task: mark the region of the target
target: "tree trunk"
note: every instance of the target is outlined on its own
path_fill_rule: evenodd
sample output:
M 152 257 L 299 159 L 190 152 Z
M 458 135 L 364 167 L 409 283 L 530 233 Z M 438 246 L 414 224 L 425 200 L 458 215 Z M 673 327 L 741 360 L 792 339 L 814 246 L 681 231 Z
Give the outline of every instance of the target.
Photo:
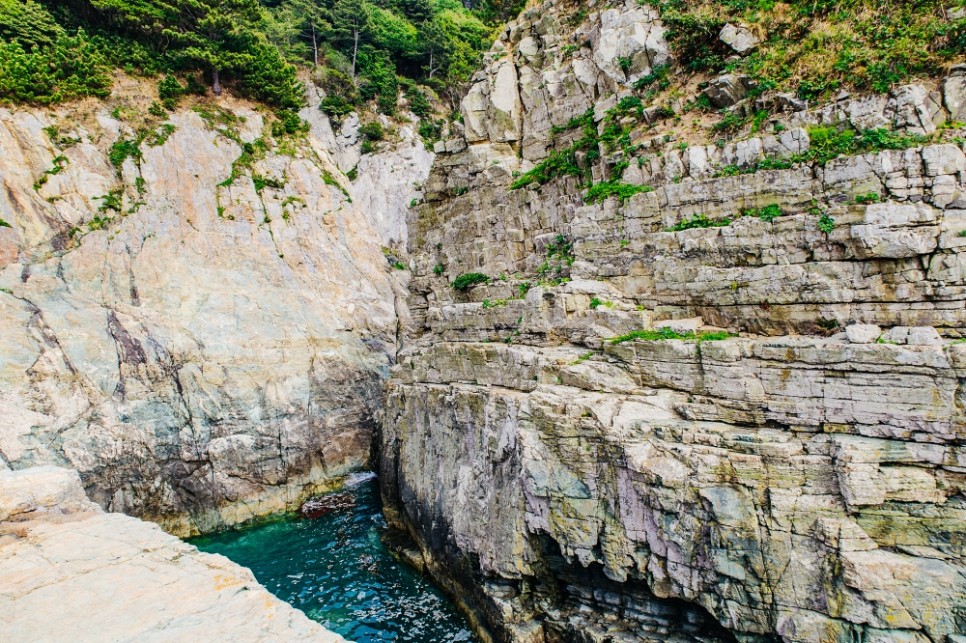
M 212 71 L 212 86 L 213 92 L 215 96 L 220 96 L 222 93 L 222 88 L 220 80 L 220 71 L 215 68 Z
M 317 67 L 319 64 L 318 47 L 317 42 L 316 31 L 315 26 L 313 21 L 312 26 L 312 37 L 313 55 L 314 65 Z
M 354 44 L 352 62 L 352 73 L 353 81 L 355 84 L 356 76 L 356 66 L 358 47 L 359 37 L 360 33 L 358 29 L 353 31 L 354 40 Z

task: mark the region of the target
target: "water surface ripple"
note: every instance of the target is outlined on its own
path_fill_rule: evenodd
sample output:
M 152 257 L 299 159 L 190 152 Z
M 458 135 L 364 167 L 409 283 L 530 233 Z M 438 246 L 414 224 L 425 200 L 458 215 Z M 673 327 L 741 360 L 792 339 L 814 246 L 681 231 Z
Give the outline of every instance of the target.
M 237 563 L 250 568 L 260 583 L 275 595 L 302 610 L 311 618 L 348 639 L 361 643 L 389 641 L 431 643 L 476 641 L 465 619 L 439 590 L 411 568 L 396 561 L 379 539 L 386 526 L 382 515 L 377 484 L 374 475 L 355 475 L 347 490 L 354 498 L 355 504 L 311 520 L 294 516 L 236 531 L 230 531 L 195 539 L 191 542 L 203 551 L 222 554 Z

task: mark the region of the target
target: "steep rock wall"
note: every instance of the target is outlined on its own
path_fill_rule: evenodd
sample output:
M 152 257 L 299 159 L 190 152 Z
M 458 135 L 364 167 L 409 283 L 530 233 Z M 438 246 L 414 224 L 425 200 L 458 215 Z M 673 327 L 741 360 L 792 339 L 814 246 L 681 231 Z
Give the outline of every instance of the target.
M 627 185 L 649 185 L 654 191 L 587 204 L 582 179 L 565 177 L 513 191 L 512 180 L 573 139 L 567 123 L 592 109 L 597 130 L 634 80 L 670 58 L 657 14 L 634 3 L 583 12 L 565 2 L 548 2 L 526 12 L 502 34 L 463 104 L 465 132 L 440 144 L 424 202 L 409 217 L 411 335 L 389 382 L 381 468 L 390 521 L 413 535 L 429 568 L 473 604 L 500 641 L 598 640 L 958 641 L 966 629 L 966 577 L 964 573 L 966 390 L 966 279 L 966 156 L 955 120 L 964 85 L 960 69 L 944 81 L 899 87 L 888 95 L 848 97 L 814 108 L 786 97 L 763 95 L 760 100 L 781 104 L 773 134 L 746 134 L 724 143 L 676 140 L 675 127 L 645 108 L 642 125 L 628 135 L 641 154 L 624 172 Z M 921 143 L 818 162 L 759 163 L 803 156 L 815 125 L 888 129 L 931 138 Z M 623 334 L 663 327 L 679 334 L 731 331 L 724 340 L 612 341 Z M 674 231 L 669 228 L 698 214 L 731 220 L 727 225 Z M 491 281 L 462 292 L 450 287 L 456 275 L 483 272 Z M 619 159 L 605 156 L 584 168 L 599 183 Z M 781 215 L 768 219 L 741 213 L 774 204 Z
M 373 414 L 382 404 L 382 385 L 396 348 L 396 298 L 404 289 L 402 273 L 390 269 L 381 247 L 403 240 L 385 201 L 370 201 L 365 193 L 349 194 L 350 184 L 331 158 L 352 153 L 333 146 L 331 129 L 313 101 L 303 113 L 312 126 L 306 136 L 273 139 L 267 111 L 230 99 L 180 110 L 142 126 L 154 87 L 121 77 L 107 103 L 92 101 L 52 110 L 0 110 L 0 219 L 0 286 L 0 457 L 15 469 L 43 463 L 77 469 L 91 498 L 107 509 L 152 519 L 179 536 L 206 531 L 286 508 L 369 462 L 374 428 Z M 432 159 L 410 135 L 391 155 L 405 160 L 394 175 L 389 164 L 369 161 L 372 178 L 401 199 L 414 198 Z M 124 153 L 123 142 L 137 139 L 146 130 L 137 152 Z

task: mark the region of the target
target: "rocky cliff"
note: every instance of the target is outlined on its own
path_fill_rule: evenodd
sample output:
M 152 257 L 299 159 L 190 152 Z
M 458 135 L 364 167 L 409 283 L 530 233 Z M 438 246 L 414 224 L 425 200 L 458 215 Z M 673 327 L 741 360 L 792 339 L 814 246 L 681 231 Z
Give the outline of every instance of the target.
M 963 141 L 965 70 L 877 95 L 841 95 L 821 106 L 771 91 L 745 99 L 748 78 L 682 79 L 669 107 L 633 99 L 632 87 L 658 75 L 671 56 L 657 11 L 634 2 L 589 10 L 553 0 L 525 12 L 502 33 L 463 103 L 463 132 L 439 144 L 424 203 L 409 215 L 412 326 L 389 385 L 381 457 L 389 520 L 415 537 L 427 568 L 467 600 L 499 641 L 961 641 L 966 631 L 966 451 L 966 156 Z M 682 126 L 683 106 L 701 94 L 738 116 L 763 111 L 772 115 L 726 138 Z
M 286 132 L 266 109 L 228 98 L 158 113 L 154 86 L 121 76 L 108 101 L 91 101 L 50 110 L 0 109 L 0 387 L 0 458 L 14 469 L 50 463 L 78 470 L 90 498 L 106 509 L 148 518 L 179 536 L 203 532 L 287 508 L 369 462 L 374 429 L 373 414 L 382 405 L 382 384 L 396 349 L 396 300 L 404 285 L 402 273 L 389 266 L 383 249 L 406 241 L 398 205 L 414 198 L 433 158 L 405 127 L 393 152 L 361 163 L 359 183 L 380 185 L 390 197 L 350 185 L 343 172 L 359 162 L 358 138 L 350 126 L 333 133 L 313 93 L 303 115 L 311 126 L 308 132 Z
M 336 643 L 344 640 L 269 593 L 248 571 L 220 556 L 203 553 L 165 533 L 158 527 L 121 514 L 107 514 L 87 499 L 76 471 L 43 466 L 14 472 L 0 468 L 0 567 L 0 605 L 3 611 L 0 634 L 6 640 L 83 641 L 123 640 L 156 641 L 168 640 L 301 641 Z

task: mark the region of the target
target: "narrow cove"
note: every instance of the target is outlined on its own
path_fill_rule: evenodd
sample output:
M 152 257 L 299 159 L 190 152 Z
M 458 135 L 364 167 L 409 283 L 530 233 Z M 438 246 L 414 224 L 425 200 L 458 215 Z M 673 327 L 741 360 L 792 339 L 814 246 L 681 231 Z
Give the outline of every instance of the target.
M 191 540 L 201 551 L 221 554 L 239 564 L 250 568 L 260 583 L 276 596 L 301 610 L 310 618 L 350 640 L 360 643 L 390 641 L 415 641 L 428 643 L 473 642 L 477 641 L 464 617 L 441 591 L 412 568 L 395 559 L 380 538 L 386 527 L 382 514 L 377 480 L 373 474 L 354 474 L 329 511 L 312 519 L 296 514 L 239 530 L 227 531 Z

